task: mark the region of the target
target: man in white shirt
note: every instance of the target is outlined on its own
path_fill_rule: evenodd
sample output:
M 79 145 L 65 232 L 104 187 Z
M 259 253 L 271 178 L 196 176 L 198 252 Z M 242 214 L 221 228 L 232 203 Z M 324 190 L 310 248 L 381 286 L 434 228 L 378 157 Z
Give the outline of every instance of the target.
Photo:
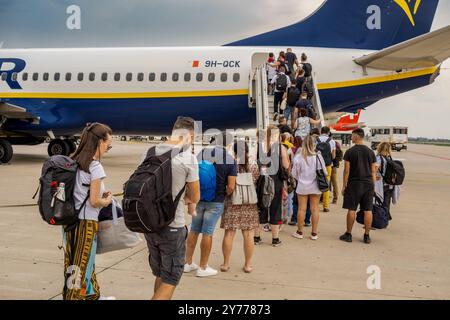
M 291 85 L 291 81 L 289 77 L 285 74 L 285 69 L 282 65 L 279 69 L 279 73 L 272 79 L 271 84 L 275 85 L 274 94 L 274 121 L 278 118 L 279 107 L 287 90 Z
M 171 139 L 156 147 L 155 154 L 163 154 L 173 149 L 172 160 L 172 194 L 174 197 L 186 186 L 185 192 L 181 197 L 177 207 L 174 220 L 170 225 L 159 232 L 145 234 L 149 251 L 149 263 L 153 273 L 156 278 L 155 282 L 153 300 L 170 300 L 182 276 L 186 253 L 186 240 L 188 232 L 185 221 L 185 203 L 198 203 L 200 199 L 199 172 L 197 159 L 191 152 L 191 146 L 194 139 L 194 119 L 186 117 L 178 117 L 173 129 Z

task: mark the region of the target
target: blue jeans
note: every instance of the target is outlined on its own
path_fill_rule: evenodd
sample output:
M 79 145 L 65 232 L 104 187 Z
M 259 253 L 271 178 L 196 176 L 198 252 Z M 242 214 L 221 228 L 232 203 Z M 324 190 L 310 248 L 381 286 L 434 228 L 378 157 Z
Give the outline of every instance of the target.
M 289 118 L 293 115 L 294 110 L 294 106 L 286 106 L 286 109 L 284 111 L 284 116 L 289 122 Z
M 214 202 L 199 202 L 197 205 L 197 215 L 192 218 L 191 232 L 212 236 L 214 232 L 217 223 L 224 211 L 224 203 Z
M 291 218 L 291 222 L 296 223 L 297 223 L 298 219 L 297 212 L 298 214 L 298 199 L 295 193 L 293 204 L 293 214 Z M 307 209 L 306 211 L 304 224 L 311 224 L 311 213 L 309 201 L 308 202 Z
M 288 208 L 287 217 L 288 219 L 292 218 L 293 214 L 297 214 L 294 210 L 293 204 L 294 198 L 296 195 L 295 191 L 289 194 L 288 195 Z

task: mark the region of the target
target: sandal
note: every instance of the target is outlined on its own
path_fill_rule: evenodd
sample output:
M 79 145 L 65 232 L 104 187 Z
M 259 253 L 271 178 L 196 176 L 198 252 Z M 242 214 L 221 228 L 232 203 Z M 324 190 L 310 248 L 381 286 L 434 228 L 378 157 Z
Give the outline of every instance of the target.
M 228 272 L 230 268 L 229 266 L 227 267 L 226 267 L 223 265 L 221 265 L 220 268 L 221 272 Z
M 244 267 L 243 266 L 243 271 L 246 273 L 251 273 L 253 270 L 253 268 L 251 267 L 248 269 Z

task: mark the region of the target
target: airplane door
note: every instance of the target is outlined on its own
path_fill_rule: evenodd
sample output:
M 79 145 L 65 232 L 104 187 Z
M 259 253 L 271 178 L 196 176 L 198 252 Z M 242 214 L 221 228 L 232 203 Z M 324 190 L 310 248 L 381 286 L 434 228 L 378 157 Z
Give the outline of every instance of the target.
M 249 108 L 255 108 L 257 121 L 256 125 L 257 129 L 262 130 L 266 129 L 269 125 L 269 109 L 268 107 L 269 103 L 268 96 L 267 79 L 266 62 L 268 57 L 268 53 L 255 53 L 252 58 L 252 65 L 250 74 L 249 85 Z
M 266 129 L 269 125 L 269 111 L 268 104 L 269 106 L 268 98 L 267 77 L 265 65 L 262 65 L 256 68 L 256 80 L 255 84 L 256 88 L 256 102 L 257 124 L 257 128 L 260 130 Z

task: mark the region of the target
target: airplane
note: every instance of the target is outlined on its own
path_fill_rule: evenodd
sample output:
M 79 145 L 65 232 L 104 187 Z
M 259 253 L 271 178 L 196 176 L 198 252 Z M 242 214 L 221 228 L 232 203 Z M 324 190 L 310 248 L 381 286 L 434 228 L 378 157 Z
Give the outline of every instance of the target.
M 372 105 L 379 100 L 431 84 L 440 73 L 441 63 L 450 57 L 450 25 L 430 32 L 439 0 L 327 0 L 308 17 L 292 25 L 216 47 L 77 48 L 21 49 L 0 49 L 0 163 L 8 163 L 13 155 L 12 145 L 36 145 L 50 139 L 48 155 L 69 154 L 76 148 L 74 141 L 87 122 L 100 122 L 109 124 L 116 135 L 164 135 L 170 132 L 172 125 L 178 115 L 190 116 L 202 122 L 203 129 L 242 129 L 260 127 L 263 112 L 267 113 L 266 91 L 260 92 L 266 77 L 261 71 L 270 52 L 276 53 L 290 47 L 297 53 L 306 52 L 313 67 L 313 76 L 317 107 L 324 115 L 335 112 L 354 112 Z
M 332 130 L 339 132 L 351 131 L 355 129 L 362 128 L 366 127 L 365 123 L 362 123 L 358 122 L 359 120 L 362 109 L 359 109 L 356 114 L 351 113 L 341 116 L 336 123 L 329 126 Z

